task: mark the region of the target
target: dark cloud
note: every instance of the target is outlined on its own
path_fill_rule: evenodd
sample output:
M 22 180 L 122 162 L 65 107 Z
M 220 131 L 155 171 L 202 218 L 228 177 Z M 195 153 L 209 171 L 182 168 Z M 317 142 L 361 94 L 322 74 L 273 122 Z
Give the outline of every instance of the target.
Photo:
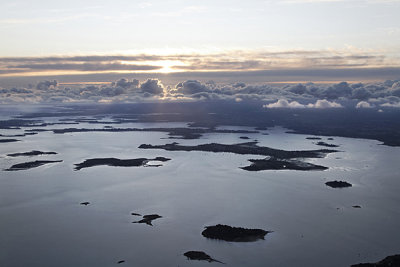
M 394 82 L 392 85 L 390 91 L 391 89 L 391 93 L 393 96 L 400 97 L 400 82 Z
M 138 87 L 140 83 L 139 80 L 135 79 L 131 80 L 133 81 L 129 81 L 125 78 L 123 78 L 112 84 L 113 85 L 124 88 L 129 88 L 133 87 L 136 88 Z
M 22 88 L 13 88 L 9 89 L 0 89 L 0 94 L 29 94 L 33 93 L 33 91 L 28 89 Z
M 164 87 L 161 82 L 157 79 L 148 79 L 148 80 L 140 85 L 140 88 L 144 94 L 145 93 L 152 95 L 162 95 L 164 92 Z
M 196 80 L 187 80 L 189 81 L 182 82 L 178 84 L 177 84 L 175 88 L 177 93 L 181 93 L 186 95 L 190 95 L 202 92 L 206 92 L 210 91 L 206 85 Z
M 0 75 L 3 74 L 11 74 L 22 73 L 26 72 L 26 70 L 16 69 L 12 69 L 13 68 L 9 69 L 0 69 Z
M 55 79 L 54 81 L 44 81 L 40 82 L 36 85 L 36 89 L 46 91 L 50 89 L 55 89 L 53 88 L 57 87 L 58 83 Z
M 124 64 L 116 63 L 112 63 L 108 64 L 102 63 L 95 64 L 87 63 L 83 64 L 75 63 L 73 64 L 61 63 L 59 64 L 27 64 L 8 66 L 9 68 L 26 69 L 27 71 L 46 70 L 64 70 L 87 71 L 113 71 L 118 70 L 145 71 L 161 69 L 161 66 L 143 65 Z
M 246 87 L 246 84 L 242 82 L 238 82 L 232 85 L 234 88 L 242 88 Z
M 165 58 L 162 56 L 148 55 L 126 56 L 110 55 L 102 56 L 91 55 L 87 56 L 69 56 L 49 57 L 6 57 L 0 58 L 0 62 L 6 62 L 4 63 L 15 62 L 29 62 L 33 63 L 62 62 L 98 62 L 121 61 L 146 61 L 159 60 Z
M 270 66 L 269 62 L 264 62 L 255 60 L 233 61 L 216 61 L 200 60 L 202 61 L 193 60 L 190 65 L 186 66 L 173 66 L 172 69 L 191 70 L 248 70 L 264 68 Z
M 124 88 L 118 87 L 104 87 L 99 90 L 99 94 L 102 96 L 112 97 L 120 95 L 125 93 L 126 92 Z
M 330 86 L 325 90 L 323 92 L 323 96 L 328 99 L 336 99 L 340 97 L 347 97 L 351 96 L 352 92 L 352 89 L 347 82 L 340 82 L 342 83 L 335 84 L 331 86 Z
M 297 94 L 301 95 L 306 93 L 307 91 L 307 87 L 305 85 L 301 84 L 296 84 L 298 85 L 288 87 L 288 90 L 293 93 L 296 94 Z
M 367 89 L 363 87 L 359 87 L 354 89 L 353 88 L 352 94 L 352 98 L 356 99 L 363 100 L 369 99 L 372 95 L 372 93 Z

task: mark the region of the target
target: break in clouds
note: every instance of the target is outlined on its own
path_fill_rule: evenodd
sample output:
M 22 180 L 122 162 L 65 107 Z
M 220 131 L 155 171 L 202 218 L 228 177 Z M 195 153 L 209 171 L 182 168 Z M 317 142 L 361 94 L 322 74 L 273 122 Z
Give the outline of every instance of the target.
M 217 84 L 211 81 L 205 83 L 195 80 L 182 81 L 174 86 L 165 86 L 159 79 L 148 79 L 144 81 L 122 79 L 106 85 L 60 86 L 57 81 L 43 81 L 25 88 L 0 88 L 0 103 L 4 104 L 27 103 L 63 103 L 96 102 L 100 103 L 172 101 L 205 101 L 209 100 L 248 101 L 264 101 L 264 108 L 340 108 L 345 107 L 368 108 L 393 107 L 400 108 L 400 80 L 388 80 L 384 82 L 368 83 L 356 83 L 352 84 L 344 82 L 328 85 L 323 85 L 311 83 L 281 86 L 274 86 L 267 84 L 247 84 L 243 83 L 225 84 Z

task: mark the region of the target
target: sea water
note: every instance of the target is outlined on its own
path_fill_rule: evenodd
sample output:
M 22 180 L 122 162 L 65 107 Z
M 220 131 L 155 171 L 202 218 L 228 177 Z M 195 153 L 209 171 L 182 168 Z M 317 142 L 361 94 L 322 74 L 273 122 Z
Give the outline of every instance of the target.
M 338 145 L 337 152 L 318 159 L 305 159 L 309 162 L 329 167 L 326 171 L 271 170 L 251 172 L 238 168 L 250 165 L 249 159 L 263 159 L 263 156 L 226 153 L 170 151 L 159 149 L 138 149 L 141 144 L 160 145 L 175 142 L 185 145 L 216 143 L 232 144 L 257 140 L 259 145 L 288 150 L 308 150 L 325 148 L 314 144 L 319 140 L 308 140 L 306 135 L 286 133 L 287 129 L 277 127 L 252 134 L 227 133 L 208 133 L 196 140 L 168 139 L 168 133 L 156 132 L 91 132 L 56 134 L 50 131 L 19 138 L 20 142 L 0 144 L 0 266 L 15 267 L 27 266 L 54 267 L 116 266 L 118 261 L 125 260 L 120 266 L 211 266 L 208 262 L 187 260 L 183 253 L 190 250 L 200 250 L 230 266 L 345 266 L 362 262 L 373 262 L 400 252 L 400 208 L 399 148 L 381 145 L 379 141 L 336 137 L 332 141 L 323 136 L 321 141 Z M 205 226 L 218 224 L 250 228 L 259 228 L 273 232 L 265 236 L 265 240 L 247 243 L 237 243 L 206 239 L 201 234 Z M 75 171 L 74 165 L 90 158 L 152 158 L 162 156 L 172 159 L 158 167 L 122 167 L 98 166 Z M 63 162 L 20 171 L 3 171 L 13 164 L 35 160 L 63 160 Z M 127 123 L 110 126 L 121 128 L 166 127 L 186 127 L 186 123 Z M 134 212 L 142 214 L 158 214 L 163 217 L 152 222 L 153 226 L 131 223 L 142 218 L 130 215 Z M 59 154 L 30 157 L 7 157 L 8 153 L 25 152 L 33 150 L 53 151 Z M 43 129 L 68 128 L 103 128 L 101 124 L 80 123 L 79 125 L 50 125 Z M 325 181 L 342 180 L 353 184 L 350 188 L 335 189 L 326 186 Z M 2 134 L 20 134 L 22 130 L 1 130 Z M 79 204 L 86 201 L 91 202 L 87 207 Z M 253 128 L 235 127 L 235 129 L 254 130 Z M 239 139 L 246 135 L 250 140 Z M 362 208 L 352 208 L 358 204 Z

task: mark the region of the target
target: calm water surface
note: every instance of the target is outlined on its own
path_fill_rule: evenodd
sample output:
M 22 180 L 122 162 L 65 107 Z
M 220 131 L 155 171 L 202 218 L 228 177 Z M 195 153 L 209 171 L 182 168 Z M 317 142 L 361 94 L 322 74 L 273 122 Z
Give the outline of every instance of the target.
M 339 145 L 340 152 L 333 153 L 322 159 L 307 159 L 307 161 L 329 167 L 327 171 L 271 171 L 249 172 L 238 168 L 249 164 L 248 159 L 263 158 L 259 156 L 200 152 L 172 152 L 161 150 L 138 150 L 140 144 L 163 144 L 176 141 L 182 144 L 193 145 L 214 142 L 230 144 L 258 140 L 259 145 L 288 150 L 320 149 L 315 140 L 306 140 L 307 135 L 287 134 L 285 129 L 274 128 L 255 134 L 207 134 L 197 140 L 169 140 L 166 133 L 149 132 L 85 133 L 54 134 L 50 132 L 41 132 L 37 135 L 22 137 L 21 142 L 0 144 L 0 266 L 14 267 L 29 266 L 63 266 L 67 267 L 108 266 L 209 266 L 219 264 L 187 260 L 182 254 L 189 250 L 201 250 L 231 266 L 347 266 L 361 262 L 376 261 L 393 254 L 400 253 L 400 208 L 399 148 L 383 146 L 377 141 L 335 137 L 333 142 L 322 136 L 322 141 Z M 200 235 L 204 227 L 218 223 L 251 228 L 260 228 L 274 231 L 263 240 L 251 243 L 237 243 L 209 240 Z M 136 158 L 142 157 L 153 158 L 159 156 L 172 158 L 160 168 L 142 167 L 113 167 L 101 166 L 74 171 L 74 165 L 86 159 L 99 157 Z M 62 162 L 22 171 L 8 172 L 2 170 L 14 164 L 38 159 L 63 160 Z M 10 158 L 5 154 L 32 150 L 55 151 L 58 155 Z M 131 212 L 146 214 L 158 214 L 164 217 L 153 222 L 153 227 L 143 224 L 131 224 L 140 217 L 131 216 Z M 181 127 L 187 125 L 180 123 L 127 123 L 113 127 Z M 352 188 L 332 189 L 324 184 L 331 180 L 344 180 L 353 184 Z M 46 128 L 101 128 L 105 126 L 82 123 L 78 125 L 55 125 Z M 2 130 L 2 134 L 21 133 L 21 130 Z M 249 136 L 250 140 L 241 140 L 239 136 Z M 78 205 L 84 201 L 90 201 L 88 206 Z M 351 207 L 360 204 L 361 210 Z M 127 262 L 118 265 L 119 259 Z

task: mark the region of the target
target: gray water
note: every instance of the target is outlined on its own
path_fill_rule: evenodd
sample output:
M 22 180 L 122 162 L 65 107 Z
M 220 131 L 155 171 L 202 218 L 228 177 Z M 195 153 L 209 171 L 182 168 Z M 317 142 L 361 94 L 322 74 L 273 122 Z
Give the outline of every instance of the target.
M 355 263 L 376 261 L 393 254 L 400 253 L 400 201 L 399 148 L 383 146 L 377 141 L 335 137 L 333 142 L 322 136 L 322 141 L 338 144 L 341 152 L 333 153 L 322 159 L 307 159 L 307 161 L 329 167 L 327 171 L 271 171 L 249 172 L 238 168 L 249 164 L 248 159 L 263 158 L 259 156 L 201 152 L 176 152 L 137 149 L 140 144 L 163 144 L 176 141 L 182 144 L 193 145 L 214 142 L 230 144 L 248 141 L 239 138 L 242 134 L 207 134 L 196 140 L 168 140 L 166 133 L 149 132 L 83 133 L 54 134 L 50 132 L 42 132 L 37 135 L 23 137 L 21 142 L 0 144 L 0 255 L 0 266 L 12 267 L 31 266 L 64 266 L 68 267 L 109 266 L 216 266 L 221 264 L 187 260 L 183 253 L 190 250 L 201 250 L 230 266 L 348 266 Z M 204 227 L 218 223 L 249 228 L 260 228 L 273 231 L 262 240 L 250 243 L 238 243 L 210 240 L 201 235 Z M 258 139 L 259 145 L 288 150 L 305 149 L 320 149 L 315 140 L 307 140 L 305 135 L 285 133 L 285 129 L 274 128 L 257 134 L 245 134 L 253 140 Z M 73 171 L 74 164 L 97 157 L 138 158 L 142 157 L 153 158 L 159 156 L 172 158 L 161 167 L 118 167 L 100 166 Z M 10 172 L 2 171 L 14 164 L 38 159 L 63 160 L 62 163 L 51 164 L 28 170 Z M 58 155 L 10 158 L 5 154 L 32 150 L 55 151 Z M 132 216 L 131 212 L 146 214 L 158 214 L 164 217 L 153 221 L 154 226 L 130 223 L 141 218 Z M 117 127 L 178 127 L 186 125 L 181 123 L 143 124 L 128 123 Z M 324 183 L 331 180 L 345 180 L 354 185 L 350 188 L 336 189 L 327 187 Z M 104 127 L 82 123 L 71 127 L 84 128 Z M 20 133 L 20 130 L 2 130 L 3 134 Z M 70 127 L 57 125 L 47 128 L 65 128 Z M 91 202 L 88 206 L 79 205 L 85 201 Z M 354 209 L 352 205 L 361 205 L 362 209 Z M 119 259 L 127 262 L 118 265 Z

